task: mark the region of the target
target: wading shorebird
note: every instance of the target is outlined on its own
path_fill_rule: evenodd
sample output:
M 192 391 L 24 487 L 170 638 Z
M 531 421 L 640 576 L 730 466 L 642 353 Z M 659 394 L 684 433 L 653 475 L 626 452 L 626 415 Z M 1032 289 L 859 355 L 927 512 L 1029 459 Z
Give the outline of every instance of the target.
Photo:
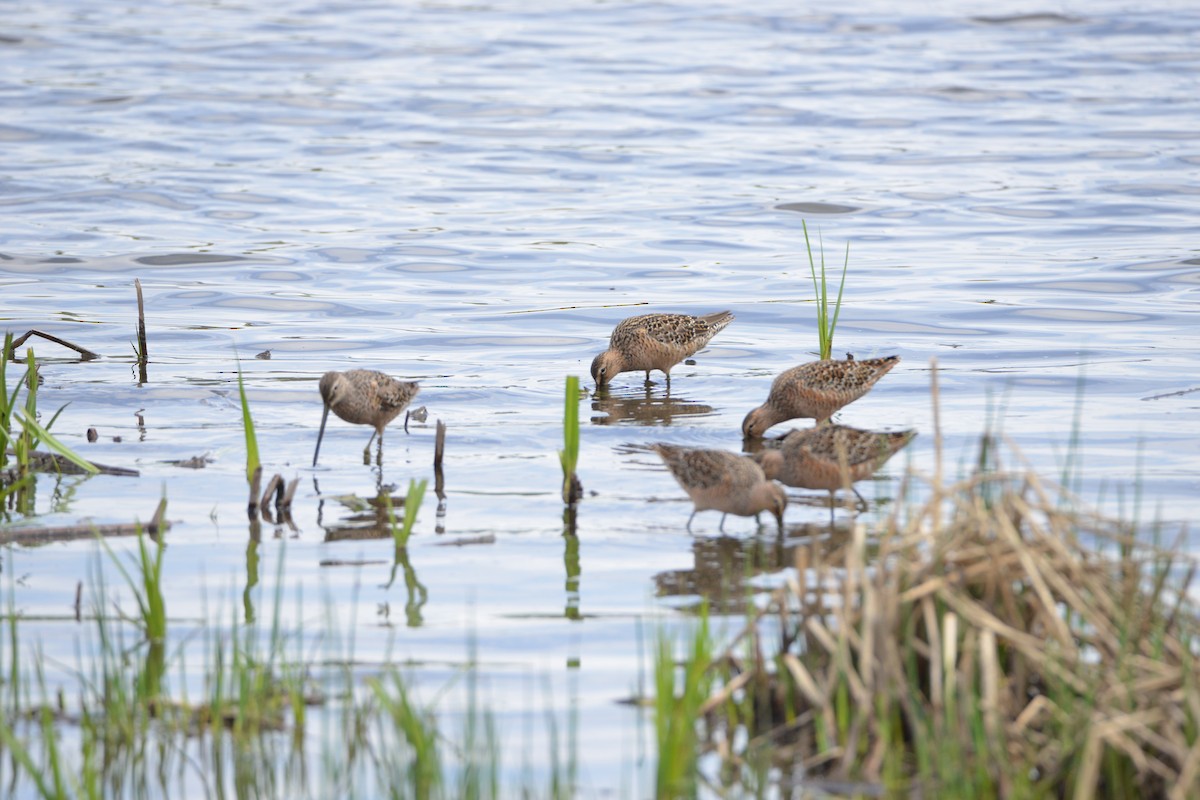
M 766 477 L 793 487 L 829 491 L 832 506 L 834 492 L 848 486 L 858 498 L 861 510 L 866 508 L 867 503 L 852 483 L 869 478 L 893 455 L 908 444 L 916 435 L 916 431 L 876 432 L 833 424 L 789 432 L 783 439 L 779 448 L 764 450 L 752 456 L 761 466 Z
M 662 459 L 676 480 L 693 501 L 694 509 L 686 524 L 689 531 L 696 512 L 707 510 L 718 510 L 723 512 L 719 530 L 723 530 L 726 515 L 730 513 L 741 516 L 754 516 L 757 522 L 760 511 L 769 511 L 775 516 L 781 533 L 783 529 L 783 515 L 787 502 L 786 494 L 782 487 L 767 478 L 761 467 L 750 458 L 722 450 L 688 448 L 661 443 L 650 446 Z
M 374 370 L 355 369 L 344 372 L 328 371 L 320 378 L 319 387 L 324 407 L 313 463 L 315 468 L 328 415 L 331 410 L 341 419 L 352 424 L 371 425 L 376 429 L 364 450 L 364 460 L 369 460 L 370 444 L 379 436 L 381 457 L 383 429 L 406 408 L 419 390 L 418 383 L 401 381 Z
M 618 373 L 630 371 L 645 371 L 648 384 L 651 370 L 661 370 L 666 376 L 666 382 L 669 389 L 671 368 L 697 352 L 734 319 L 732 312 L 723 311 L 697 317 L 683 314 L 655 313 L 628 318 L 619 323 L 612 332 L 608 349 L 596 356 L 591 365 L 591 373 L 598 389 L 603 389 Z
M 845 360 L 823 360 L 802 364 L 780 373 L 774 380 L 765 403 L 751 411 L 744 419 L 742 429 L 745 438 L 760 438 L 772 425 L 795 418 L 814 418 L 819 424 L 828 420 L 836 411 L 866 394 L 872 386 L 900 361 L 900 356 L 855 360 L 850 353 Z

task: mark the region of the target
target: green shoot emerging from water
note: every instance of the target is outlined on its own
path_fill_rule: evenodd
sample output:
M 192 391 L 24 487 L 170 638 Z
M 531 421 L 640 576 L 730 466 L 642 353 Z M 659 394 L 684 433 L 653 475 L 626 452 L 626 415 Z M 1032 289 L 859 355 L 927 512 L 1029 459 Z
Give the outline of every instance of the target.
M 162 580 L 164 545 L 161 533 L 156 534 L 153 539 L 153 549 L 147 545 L 145 535 L 139 530 L 137 555 L 133 559 L 134 571 L 129 570 L 103 537 L 97 536 L 98 540 L 129 586 L 139 607 L 140 625 L 149 641 L 162 643 L 165 639 L 167 630 L 167 620 Z M 159 505 L 165 506 L 165 497 Z
M 576 473 L 579 454 L 580 435 L 579 422 L 579 378 L 575 376 L 567 376 L 566 381 L 564 413 L 564 449 L 559 451 L 564 477 L 562 492 L 564 503 L 572 507 L 578 502 L 582 489 Z
M 244 386 L 241 369 L 239 364 L 238 373 L 238 385 L 243 419 L 243 423 L 246 443 L 247 473 L 248 481 L 253 482 L 253 476 L 260 463 L 257 443 L 253 421 L 250 412 Z
M 404 505 L 404 519 L 402 525 L 397 525 L 392 507 L 390 503 L 390 498 L 385 497 L 389 518 L 396 547 L 405 548 L 412 531 L 427 485 L 427 480 L 423 479 L 419 481 L 411 480 L 409 486 Z
M 817 305 L 817 315 L 820 359 L 827 359 L 831 358 L 833 337 L 840 311 L 848 263 L 849 246 L 847 243 L 845 260 L 836 300 L 833 306 L 833 314 L 830 318 L 824 252 L 822 243 L 820 251 L 820 272 L 818 277 L 817 266 L 812 251 L 806 224 L 802 221 Z

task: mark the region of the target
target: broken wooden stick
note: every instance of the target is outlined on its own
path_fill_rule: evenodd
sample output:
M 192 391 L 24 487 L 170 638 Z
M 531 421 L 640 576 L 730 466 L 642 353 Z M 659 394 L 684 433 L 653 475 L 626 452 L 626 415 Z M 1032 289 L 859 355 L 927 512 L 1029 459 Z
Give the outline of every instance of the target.
M 83 360 L 90 360 L 99 358 L 98 354 L 87 349 L 51 334 L 36 330 L 30 330 L 21 336 L 13 340 L 11 352 L 3 354 L 7 358 L 12 358 L 15 354 L 16 350 L 28 339 L 32 336 L 37 336 L 53 342 L 78 352 Z

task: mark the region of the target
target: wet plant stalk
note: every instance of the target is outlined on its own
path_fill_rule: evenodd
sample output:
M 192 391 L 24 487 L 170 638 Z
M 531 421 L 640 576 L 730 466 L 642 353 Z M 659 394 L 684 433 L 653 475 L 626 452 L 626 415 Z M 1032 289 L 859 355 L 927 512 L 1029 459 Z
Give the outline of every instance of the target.
M 566 380 L 564 414 L 564 449 L 559 451 L 564 477 L 562 491 L 564 503 L 571 508 L 576 506 L 582 494 L 582 487 L 576 472 L 579 454 L 580 439 L 579 418 L 579 378 L 575 376 L 567 376 Z
M 248 481 L 253 483 L 255 471 L 260 467 L 259 452 L 253 423 L 244 386 L 242 373 L 239 365 L 238 372 L 238 386 L 246 445 L 247 468 L 246 473 Z M 251 494 L 256 500 L 257 491 Z
M 136 293 L 138 309 L 137 332 L 138 343 L 137 352 L 137 358 L 139 370 L 139 381 L 143 383 L 147 382 L 148 349 L 145 320 L 143 291 L 139 279 L 135 279 L 134 284 Z

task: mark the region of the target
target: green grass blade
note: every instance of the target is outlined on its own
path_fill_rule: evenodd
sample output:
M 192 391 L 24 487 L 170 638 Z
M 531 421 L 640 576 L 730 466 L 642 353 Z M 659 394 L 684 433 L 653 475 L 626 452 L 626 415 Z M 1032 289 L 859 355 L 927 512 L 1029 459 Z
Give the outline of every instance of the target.
M 49 421 L 44 426 L 46 430 L 50 430 L 53 426 L 54 423 L 70 403 L 68 402 L 62 406 L 54 413 Z
M 427 485 L 426 478 L 419 481 L 411 480 L 406 497 L 404 509 L 404 525 L 403 530 L 405 542 L 411 534 Z
M 244 431 L 246 443 L 247 477 L 248 482 L 252 481 L 254 473 L 260 464 L 259 453 L 253 420 L 250 413 L 241 370 L 238 366 L 238 384 Z
M 411 480 L 409 486 L 404 505 L 404 522 L 398 525 L 390 499 L 385 492 L 384 501 L 392 530 L 393 537 L 397 548 L 405 548 L 410 536 L 427 487 L 428 480 L 423 479 L 419 481 Z
M 577 482 L 576 471 L 578 462 L 580 442 L 579 415 L 579 397 L 580 391 L 579 378 L 575 376 L 567 376 L 566 380 L 564 410 L 564 449 L 559 451 L 560 461 L 563 471 L 563 486 L 562 491 L 564 503 L 572 505 L 573 487 Z
M 101 470 L 75 453 L 51 434 L 34 419 L 18 411 L 18 418 L 20 422 L 31 434 L 31 438 L 42 443 L 50 450 L 64 457 L 89 474 L 98 474 Z
M 802 221 L 806 247 L 817 308 L 817 328 L 820 359 L 831 358 L 833 337 L 840 313 L 848 268 L 849 248 L 847 243 L 845 259 L 837 296 L 830 317 L 829 297 L 826 267 L 822 241 L 820 245 L 820 266 L 819 275 L 806 224 Z
M 11 332 L 6 332 L 4 339 L 3 350 L 0 354 L 0 436 L 8 443 L 10 437 L 12 408 L 15 400 L 17 390 L 15 387 L 11 396 L 8 392 L 7 381 L 7 365 L 12 347 L 13 336 Z M 0 469 L 8 464 L 7 444 L 0 444 Z

